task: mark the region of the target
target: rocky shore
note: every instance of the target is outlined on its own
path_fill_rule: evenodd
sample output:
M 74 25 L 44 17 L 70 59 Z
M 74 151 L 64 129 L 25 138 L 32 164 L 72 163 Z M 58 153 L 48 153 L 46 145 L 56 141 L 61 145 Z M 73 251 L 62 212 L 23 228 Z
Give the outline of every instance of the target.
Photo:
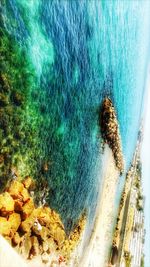
M 80 239 L 83 230 L 85 225 L 86 219 L 85 215 L 81 218 L 76 226 L 69 236 L 67 236 L 65 231 L 64 226 L 58 213 L 51 209 L 47 204 L 39 206 L 36 206 L 33 196 L 33 189 L 36 190 L 35 182 L 31 177 L 27 177 L 21 181 L 18 176 L 16 179 L 12 181 L 2 194 L 0 194 L 0 233 L 26 260 L 31 260 L 37 256 L 40 256 L 42 264 L 47 264 L 52 267 L 54 262 L 55 266 L 60 266 L 62 262 L 65 267 L 70 258 L 72 253 Z M 51 255 L 55 255 L 55 261 L 53 256 Z
M 121 140 L 119 131 L 119 127 L 116 115 L 116 113 L 111 100 L 107 97 L 106 97 L 103 102 L 101 107 L 100 116 L 100 121 L 102 136 L 104 140 L 105 144 L 106 142 L 112 150 L 114 157 L 116 165 L 116 166 L 120 172 L 122 175 L 122 173 L 124 169 L 124 163 L 122 150 L 121 145 Z

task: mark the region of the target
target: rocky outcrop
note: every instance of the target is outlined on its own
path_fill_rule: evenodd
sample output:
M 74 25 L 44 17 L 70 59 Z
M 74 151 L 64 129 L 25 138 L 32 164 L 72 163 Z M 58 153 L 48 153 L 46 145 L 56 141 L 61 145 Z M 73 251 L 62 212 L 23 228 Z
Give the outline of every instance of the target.
M 0 194 L 0 232 L 19 253 L 26 259 L 31 259 L 36 256 L 40 255 L 42 263 L 47 263 L 50 259 L 52 254 L 58 254 L 58 259 L 62 261 L 69 260 L 71 254 L 80 239 L 82 231 L 83 231 L 85 224 L 86 217 L 84 216 L 80 219 L 78 224 L 73 231 L 68 238 L 65 232 L 64 226 L 58 213 L 51 209 L 47 206 L 36 206 L 33 199 L 30 194 L 30 189 L 36 186 L 31 177 L 26 177 L 22 182 L 18 178 L 10 183 L 9 187 L 7 187 L 4 193 Z
M 77 244 L 81 238 L 81 236 L 85 227 L 86 221 L 86 216 L 84 213 L 79 220 L 73 231 L 71 232 L 69 236 L 65 241 L 62 248 L 63 254 L 65 257 L 65 258 L 69 260 L 71 254 L 74 250 Z
M 5 216 L 7 216 L 11 214 L 14 210 L 14 205 L 15 203 L 13 199 L 9 193 L 7 192 L 5 192 L 1 194 L 0 197 L 0 215 Z
M 104 140 L 109 146 L 112 150 L 117 168 L 119 169 L 120 173 L 122 173 L 124 169 L 124 163 L 122 150 L 121 145 L 121 140 L 119 130 L 119 126 L 118 124 L 115 110 L 111 101 L 109 98 L 105 98 L 102 104 L 100 114 L 100 121 L 102 136 Z

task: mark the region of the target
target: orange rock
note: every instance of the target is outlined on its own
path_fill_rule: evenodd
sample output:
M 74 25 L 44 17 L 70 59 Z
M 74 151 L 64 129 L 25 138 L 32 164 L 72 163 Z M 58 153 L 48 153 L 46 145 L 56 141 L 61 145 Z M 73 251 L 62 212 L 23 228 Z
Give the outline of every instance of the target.
M 23 232 L 27 232 L 26 233 L 30 231 L 31 228 L 34 224 L 37 219 L 37 216 L 38 218 L 40 212 L 41 212 L 40 208 L 36 209 L 34 209 L 32 213 L 31 213 L 29 217 L 27 217 L 27 219 L 21 223 L 20 228 Z
M 19 215 L 18 213 L 14 213 L 10 215 L 8 221 L 9 224 L 11 229 L 11 234 L 14 235 L 14 234 L 18 229 L 20 225 L 21 221 L 20 213 Z
M 33 215 L 31 214 L 26 220 L 22 222 L 20 226 L 20 230 L 26 233 L 29 232 L 34 223 L 35 219 Z
M 44 242 L 43 240 L 42 248 L 44 252 L 47 252 L 49 249 L 49 245 L 46 239 Z
M 22 181 L 24 182 L 22 182 L 24 186 L 26 189 L 30 189 L 30 188 L 33 184 L 34 183 L 32 178 L 29 176 L 28 176 Z
M 16 232 L 13 237 L 12 239 L 12 243 L 15 247 L 16 246 L 20 243 L 21 239 L 21 238 L 18 232 Z
M 39 213 L 38 220 L 40 224 L 44 226 L 48 224 L 50 224 L 51 211 L 50 208 L 46 207 L 40 208 L 41 212 Z
M 15 213 L 14 213 L 10 215 L 8 221 L 6 218 L 2 217 L 0 217 L 0 233 L 5 236 L 9 236 L 12 237 L 19 227 L 20 223 L 21 223 L 21 219 L 19 214 Z
M 14 180 L 16 181 L 13 181 L 8 189 L 8 191 L 13 198 L 14 199 L 19 199 L 21 201 L 26 202 L 30 197 L 28 192 L 26 188 L 24 188 L 24 186 L 21 182 Z
M 14 201 L 13 199 L 8 192 L 3 192 L 5 193 L 0 194 L 0 213 L 2 216 L 6 216 L 10 214 L 14 211 Z
M 64 228 L 64 226 L 62 222 L 59 214 L 53 210 L 51 210 L 51 215 L 50 219 L 51 217 L 51 222 L 53 222 L 59 224 L 59 225 L 63 230 Z
M 52 210 L 48 207 L 43 207 L 39 209 L 42 211 L 39 213 L 38 220 L 41 225 L 46 226 L 49 228 L 49 226 L 50 228 L 52 224 L 55 224 L 57 228 L 58 224 L 63 230 L 64 228 L 64 226 L 58 213 L 57 213 L 53 210 Z
M 32 246 L 30 252 L 30 257 L 34 256 L 39 254 L 40 250 L 39 248 L 39 244 L 38 240 L 36 236 L 31 236 L 31 242 Z
M 23 243 L 22 244 L 21 251 L 20 251 L 24 258 L 27 259 L 28 259 L 30 255 L 30 251 L 32 247 L 31 237 L 30 236 L 30 232 L 26 234 L 25 234 L 23 238 Z
M 49 237 L 51 238 L 46 238 L 48 239 L 44 240 L 43 239 L 42 248 L 44 252 L 49 252 L 50 253 L 56 250 L 56 243 L 55 243 L 53 238 Z
M 33 211 L 35 207 L 34 208 L 34 203 L 31 197 L 23 206 L 22 209 L 22 219 L 25 220 L 28 216 L 29 218 L 29 216 Z
M 54 232 L 54 240 L 57 242 L 58 246 L 62 245 L 64 243 L 66 235 L 65 234 L 64 230 L 62 230 L 62 229 L 58 227 Z
M 39 230 L 37 225 L 34 225 L 32 228 L 32 230 L 35 235 L 40 237 L 43 241 L 48 239 L 51 235 L 51 233 L 49 229 L 44 226 L 42 226 L 41 230 L 40 228 Z
M 23 202 L 22 200 L 21 202 L 18 198 L 17 200 L 15 200 L 14 210 L 17 212 L 21 212 L 22 211 L 22 207 L 24 203 Z
M 4 235 L 3 236 L 11 234 L 10 233 L 10 226 L 6 218 L 2 217 L 0 217 L 0 234 Z
M 16 181 L 13 181 L 8 189 L 8 191 L 13 198 L 16 199 L 22 199 L 21 191 L 22 192 L 24 188 L 24 187 L 22 183 L 18 181 L 14 180 Z
M 26 188 L 23 188 L 23 191 L 22 189 L 21 194 L 23 202 L 27 202 L 30 198 L 30 196 Z

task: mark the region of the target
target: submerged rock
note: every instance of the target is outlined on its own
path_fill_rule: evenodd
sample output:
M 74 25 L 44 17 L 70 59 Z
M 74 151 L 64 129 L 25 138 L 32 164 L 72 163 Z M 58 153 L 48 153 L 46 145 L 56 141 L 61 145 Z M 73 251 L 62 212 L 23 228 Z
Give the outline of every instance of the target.
M 1 72 L 0 77 L 1 91 L 5 92 L 9 92 L 10 91 L 10 87 L 7 75 L 8 74 L 4 73 L 6 74 L 2 73 Z
M 0 93 L 0 106 L 3 107 L 7 106 L 9 103 L 8 96 L 4 95 L 6 94 Z
M 1 165 L 4 161 L 4 155 L 2 154 L 0 154 L 0 163 Z
M 11 98 L 13 102 L 16 106 L 21 106 L 23 103 L 23 98 L 22 94 L 18 93 L 20 92 L 14 91 L 13 90 L 11 97 Z

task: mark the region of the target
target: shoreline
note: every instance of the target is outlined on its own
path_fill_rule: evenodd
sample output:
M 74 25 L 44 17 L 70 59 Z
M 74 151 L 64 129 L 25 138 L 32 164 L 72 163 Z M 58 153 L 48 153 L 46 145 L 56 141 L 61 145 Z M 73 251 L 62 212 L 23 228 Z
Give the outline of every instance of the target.
M 85 250 L 82 255 L 84 240 L 84 236 L 86 233 L 86 225 L 82 235 L 82 236 L 77 246 L 72 254 L 72 260 L 68 262 L 67 266 L 71 267 L 72 266 L 77 266 L 88 267 L 92 263 L 94 267 L 100 267 L 98 266 L 104 267 L 105 261 L 108 257 L 109 245 L 112 239 L 112 231 L 113 229 L 109 226 L 113 224 L 115 217 L 113 212 L 115 201 L 114 202 L 119 175 L 119 171 L 116 166 L 112 152 L 108 145 L 105 145 L 104 152 L 102 160 L 102 182 L 100 186 L 100 194 L 97 206 L 96 217 L 95 222 L 88 247 Z M 31 261 L 26 261 L 18 254 L 16 252 L 6 241 L 1 238 L 0 241 L 4 251 L 7 243 L 7 260 L 10 261 L 9 266 L 5 265 L 3 266 L 6 267 L 11 266 L 10 263 L 12 263 L 12 254 L 14 253 L 18 263 L 22 260 L 23 264 L 25 264 L 21 266 L 25 267 L 46 266 L 46 264 L 40 265 L 38 257 Z M 2 253 L 0 250 L 0 257 L 1 261 L 4 258 Z M 19 265 L 15 264 L 15 267 L 20 267 Z M 56 264 L 53 266 L 57 266 Z
M 88 247 L 86 248 L 81 257 L 81 254 L 83 250 L 84 238 L 85 233 L 86 235 L 86 225 L 80 240 L 73 252 L 72 255 L 73 260 L 69 261 L 67 265 L 68 267 L 77 266 L 88 267 L 91 263 L 93 267 L 106 267 L 105 263 L 107 262 L 109 254 L 109 246 L 111 243 L 113 237 L 112 232 L 113 234 L 113 226 L 115 218 L 114 210 L 115 206 L 115 198 L 118 181 L 120 173 L 116 166 L 114 158 L 113 153 L 107 144 L 105 144 L 103 157 L 102 158 L 102 179 L 96 213 L 96 217 L 95 222 Z M 25 265 L 21 265 L 24 267 L 47 266 L 46 264 L 41 265 L 38 258 L 36 258 L 29 262 L 24 261 L 22 257 L 18 253 L 18 263 L 21 259 Z M 8 258 L 8 254 L 10 255 L 14 252 L 17 259 L 17 254 L 12 247 L 8 244 L 7 250 L 7 260 L 10 260 L 11 264 L 12 257 Z M 0 260 L 3 256 L 0 251 Z M 19 265 L 15 264 L 15 267 L 20 267 Z M 2 239 L 1 237 L 1 243 L 3 243 Z M 53 254 L 54 258 L 57 256 Z M 59 265 L 54 264 L 55 267 Z M 4 267 L 9 267 L 5 265 L 4 265 Z M 8 253 L 9 248 L 10 253 Z M 65 264 L 61 266 L 66 266 Z M 5 249 L 5 243 L 4 246 Z
M 84 213 L 74 229 L 67 238 L 64 226 L 59 215 L 44 203 L 38 207 L 34 202 L 34 198 L 31 193 L 36 187 L 32 178 L 28 176 L 23 180 L 16 175 L 14 179 L 2 194 L 0 194 L 1 200 L 1 204 L 0 209 L 3 226 L 0 233 L 12 244 L 23 257 L 27 266 L 34 267 L 50 267 L 56 266 L 85 267 L 106 267 L 112 242 L 116 215 L 114 211 L 116 210 L 115 204 L 116 196 L 116 192 L 120 175 L 123 171 L 123 156 L 121 146 L 121 138 L 119 132 L 118 124 L 114 108 L 110 100 L 106 98 L 103 103 L 102 118 L 102 129 L 105 130 L 106 134 L 103 133 L 104 143 L 104 151 L 102 157 L 102 165 L 99 175 L 101 181 L 98 185 L 97 190 L 99 193 L 95 214 L 95 221 L 92 228 L 92 232 L 88 234 L 87 219 Z M 89 244 L 85 247 L 86 234 L 89 238 Z M 0 251 L 0 257 L 3 263 L 4 258 Z M 109 133 L 113 130 L 113 136 Z M 45 196 L 41 191 L 41 197 Z M 15 221 L 15 228 L 13 224 Z
M 111 243 L 113 236 L 113 225 L 115 221 L 115 216 L 114 212 L 115 206 L 115 198 L 117 187 L 118 181 L 120 174 L 119 170 L 116 166 L 112 150 L 105 144 L 102 166 L 102 183 L 100 186 L 100 194 L 97 206 L 96 217 L 95 222 L 88 247 L 86 248 L 79 266 L 86 267 L 90 266 L 97 267 L 102 266 L 100 267 L 105 267 L 109 256 L 109 247 Z

